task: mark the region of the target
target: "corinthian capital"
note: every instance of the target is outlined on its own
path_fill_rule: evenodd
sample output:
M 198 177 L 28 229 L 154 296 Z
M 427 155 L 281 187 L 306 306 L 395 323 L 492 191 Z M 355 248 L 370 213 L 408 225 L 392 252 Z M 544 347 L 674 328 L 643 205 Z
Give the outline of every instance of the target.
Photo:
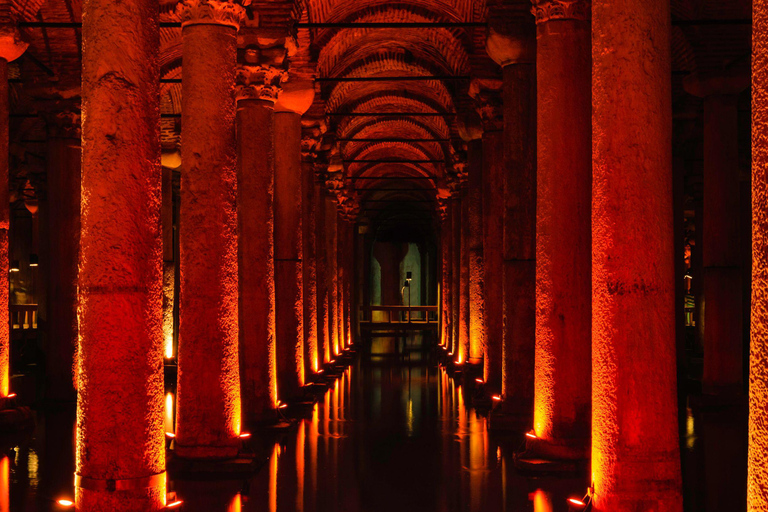
M 275 102 L 280 91 L 280 87 L 289 75 L 286 71 L 277 67 L 258 64 L 238 66 L 235 72 L 235 82 L 237 89 L 237 100 L 263 100 Z
M 190 25 L 201 24 L 215 24 L 229 26 L 239 29 L 241 23 L 245 17 L 245 10 L 243 6 L 250 4 L 250 0 L 182 0 L 177 7 L 177 13 L 181 21 L 183 27 Z
M 543 23 L 552 20 L 565 20 L 569 19 L 576 20 L 589 20 L 591 11 L 591 0 L 532 0 L 533 6 L 532 11 L 536 19 L 536 23 Z

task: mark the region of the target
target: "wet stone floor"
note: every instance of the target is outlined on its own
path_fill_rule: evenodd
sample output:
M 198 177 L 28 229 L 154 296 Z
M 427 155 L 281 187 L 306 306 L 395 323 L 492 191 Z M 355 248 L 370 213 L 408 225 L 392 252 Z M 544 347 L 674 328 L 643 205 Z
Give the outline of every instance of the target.
M 267 463 L 249 480 L 169 481 L 169 489 L 176 492 L 185 512 L 514 512 L 568 512 L 567 498 L 583 495 L 587 478 L 535 478 L 522 476 L 514 469 L 513 452 L 520 447 L 523 439 L 498 436 L 488 430 L 488 420 L 469 406 L 466 394 L 439 366 L 420 336 L 406 339 L 374 338 L 369 349 L 342 375 L 315 406 L 310 417 L 299 421 L 298 427 L 275 442 Z M 73 411 L 47 411 L 39 416 L 34 437 L 21 441 L 0 460 L 0 512 L 64 511 L 55 501 L 72 495 L 74 420 Z M 685 451 L 688 511 L 744 511 L 729 498 L 729 507 L 716 490 L 708 490 L 707 481 L 719 488 L 709 467 L 728 475 L 731 490 L 740 485 L 741 447 L 716 440 L 705 453 L 691 412 L 682 446 Z M 726 413 L 716 417 L 715 426 L 704 429 L 705 435 L 733 436 L 733 415 Z

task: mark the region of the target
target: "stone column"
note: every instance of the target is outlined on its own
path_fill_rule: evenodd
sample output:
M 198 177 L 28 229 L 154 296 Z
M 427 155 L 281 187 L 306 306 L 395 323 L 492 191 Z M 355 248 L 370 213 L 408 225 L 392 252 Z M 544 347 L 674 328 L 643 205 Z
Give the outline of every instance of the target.
M 460 268 L 459 281 L 460 289 L 459 312 L 459 320 L 458 325 L 459 333 L 454 354 L 455 360 L 462 364 L 467 362 L 470 349 L 470 245 L 470 232 L 469 213 L 470 209 L 468 176 L 471 168 L 479 169 L 482 162 L 481 139 L 476 139 L 469 142 L 468 156 L 467 175 L 462 184 L 461 197 L 461 213 L 456 219 L 458 223 L 457 234 L 461 242 L 458 251 L 458 264 Z
M 674 307 L 674 262 L 672 184 L 672 107 L 671 103 L 670 6 L 668 0 L 593 0 L 592 5 L 593 91 L 592 284 L 593 312 L 592 445 L 593 511 L 598 512 L 626 512 L 643 510 L 681 512 L 682 501 L 677 412 Z
M 747 493 L 747 512 L 768 512 L 768 408 L 768 162 L 768 64 L 768 0 L 755 0 L 753 4 L 752 99 L 752 281 L 749 398 L 749 447 Z
M 483 242 L 483 299 L 485 315 L 485 334 L 483 340 L 483 379 L 489 392 L 493 394 L 501 392 L 503 323 L 503 276 L 504 254 L 503 250 L 504 214 L 504 182 L 505 172 L 503 118 L 500 92 L 503 83 L 496 79 L 472 82 L 478 88 L 476 98 L 483 125 L 482 148 L 482 175 L 481 179 L 483 218 L 482 228 Z
M 8 235 L 10 219 L 9 177 L 9 119 L 10 95 L 8 79 L 8 63 L 20 57 L 28 47 L 28 43 L 23 40 L 11 16 L 11 2 L 4 2 L 0 7 L 0 156 L 0 211 L 0 318 L 9 319 L 9 246 Z M 10 393 L 10 329 L 8 321 L 0 321 L 0 402 Z M 5 403 L 0 403 L 1 409 Z
M 275 191 L 274 204 L 275 226 L 274 232 L 275 256 L 276 331 L 278 396 L 284 401 L 298 397 L 305 382 L 304 354 L 302 236 L 301 124 L 301 116 L 311 105 L 314 95 L 313 83 L 299 82 L 305 86 L 286 88 L 279 97 L 275 117 L 274 145 L 275 149 Z
M 737 396 L 743 393 L 742 290 L 740 236 L 740 179 L 738 153 L 738 95 L 749 86 L 748 74 L 740 76 L 734 72 L 734 76 L 689 76 L 684 82 L 686 92 L 703 98 L 704 108 L 703 144 L 704 158 L 703 236 L 702 253 L 703 275 L 703 329 L 704 363 L 702 389 L 705 394 Z
M 316 240 L 315 195 L 314 160 L 312 154 L 303 150 L 301 175 L 302 183 L 302 266 L 303 298 L 304 296 L 303 308 L 305 377 L 309 380 L 309 376 L 318 371 L 320 367 L 320 359 L 318 347 L 317 274 Z M 307 140 L 315 142 L 305 136 L 302 140 L 303 147 Z
M 453 279 L 452 256 L 453 251 L 452 242 L 452 238 L 451 219 L 453 207 L 453 201 L 444 199 L 441 199 L 440 208 L 440 251 L 441 256 L 440 277 L 440 316 L 441 322 L 440 329 L 440 345 L 449 349 L 451 343 L 452 321 L 451 323 L 452 301 L 452 283 Z
M 462 271 L 463 272 L 462 264 L 463 244 L 461 220 L 462 220 L 463 204 L 462 196 L 463 192 L 461 172 L 454 186 L 451 201 L 452 206 L 450 224 L 452 243 L 452 286 L 455 291 L 452 301 L 451 321 L 452 325 L 450 345 L 448 352 L 452 354 L 453 360 L 457 360 L 462 330 L 461 304 L 467 305 L 463 293 Z
M 539 438 L 528 444 L 556 458 L 587 458 L 590 439 L 591 387 L 591 289 L 590 216 L 591 194 L 591 71 L 589 1 L 571 2 L 536 0 L 534 4 L 537 26 L 537 131 L 536 302 L 536 325 L 534 433 Z
M 259 63 L 258 50 L 245 50 L 245 64 L 238 67 L 236 74 L 237 90 L 237 150 L 238 203 L 239 336 L 240 378 L 244 420 L 250 425 L 272 417 L 277 406 L 277 385 L 275 339 L 275 299 L 273 227 L 274 153 L 273 144 L 274 122 L 274 106 L 280 86 L 286 75 L 281 66 L 282 55 L 276 61 Z
M 47 171 L 46 194 L 43 211 L 46 235 L 43 244 L 42 264 L 46 277 L 46 292 L 45 323 L 46 343 L 45 394 L 46 400 L 61 402 L 75 402 L 76 396 L 73 370 L 78 336 L 77 309 L 78 260 L 80 243 L 81 191 L 81 125 L 80 110 L 74 108 L 53 113 L 47 120 L 48 141 L 47 146 Z
M 346 224 L 343 219 L 341 210 L 337 208 L 336 225 L 336 242 L 334 251 L 336 256 L 336 279 L 337 283 L 336 302 L 336 307 L 338 312 L 337 319 L 337 325 L 339 345 L 339 351 L 343 351 L 346 346 L 346 325 L 345 318 L 346 300 L 345 291 L 346 271 L 344 263 L 345 237 L 345 230 Z
M 241 412 L 238 343 L 238 297 L 237 194 L 235 111 L 235 80 L 237 33 L 244 9 L 230 0 L 185 0 L 177 8 L 182 22 L 183 56 L 182 154 L 180 243 L 181 247 L 180 263 L 181 281 L 177 411 L 176 455 L 188 458 L 223 458 L 236 456 L 240 444 Z
M 333 360 L 339 351 L 338 313 L 337 290 L 337 267 L 336 246 L 337 235 L 336 231 L 337 223 L 337 212 L 335 200 L 330 194 L 326 194 L 324 200 L 324 205 L 325 209 L 324 213 L 325 227 L 323 235 L 325 242 L 327 299 L 328 303 L 327 311 L 328 327 L 329 358 Z
M 528 425 L 533 411 L 535 338 L 536 214 L 536 102 L 535 19 L 521 6 L 516 8 L 496 9 L 493 13 L 486 48 L 490 56 L 502 67 L 503 81 L 504 155 L 503 204 L 503 309 L 504 325 L 502 349 L 502 413 L 518 417 L 517 426 Z M 491 425 L 496 428 L 504 424 L 498 413 Z
M 329 361 L 331 356 L 328 291 L 327 262 L 325 223 L 325 190 L 324 175 L 327 168 L 327 163 L 317 162 L 314 169 L 314 186 L 315 232 L 316 272 L 317 288 L 317 324 L 319 365 L 321 366 Z
M 161 510 L 166 505 L 165 444 L 163 425 L 162 251 L 160 214 L 161 194 L 159 92 L 159 6 L 156 0 L 138 0 L 128 3 L 105 0 L 86 0 L 83 5 L 82 132 L 82 195 L 78 294 L 79 344 L 77 358 L 77 388 L 78 392 L 75 491 L 76 510 L 84 512 L 110 511 Z

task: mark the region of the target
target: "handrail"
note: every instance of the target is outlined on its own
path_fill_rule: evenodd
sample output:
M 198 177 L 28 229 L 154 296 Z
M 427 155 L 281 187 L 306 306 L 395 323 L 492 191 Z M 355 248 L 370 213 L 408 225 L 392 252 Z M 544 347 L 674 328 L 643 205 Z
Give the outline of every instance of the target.
M 22 305 L 9 305 L 10 325 L 12 330 L 24 330 L 37 329 L 38 305 L 36 304 L 26 304 Z
M 360 321 L 365 324 L 376 325 L 374 324 L 405 325 L 437 325 L 438 321 L 438 305 L 417 305 L 413 306 L 395 305 L 360 305 L 361 318 Z M 379 315 L 374 315 L 374 313 L 382 313 Z

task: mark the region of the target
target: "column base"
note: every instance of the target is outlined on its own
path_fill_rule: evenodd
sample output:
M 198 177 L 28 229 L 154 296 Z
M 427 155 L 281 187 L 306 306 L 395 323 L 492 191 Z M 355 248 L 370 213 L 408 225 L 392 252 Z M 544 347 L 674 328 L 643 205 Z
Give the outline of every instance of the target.
M 554 443 L 550 441 L 538 438 L 532 438 L 526 435 L 525 450 L 515 454 L 514 461 L 515 467 L 522 471 L 537 474 L 550 474 L 554 473 L 567 474 L 581 473 L 587 470 L 590 459 L 590 451 L 587 440 L 580 447 L 574 443 L 567 445 Z
M 100 512 L 107 510 L 118 512 L 130 512 L 139 510 L 152 512 L 165 510 L 166 496 L 166 485 L 164 485 L 149 488 L 130 490 L 111 491 L 105 490 L 76 489 L 76 511 L 81 512 Z

